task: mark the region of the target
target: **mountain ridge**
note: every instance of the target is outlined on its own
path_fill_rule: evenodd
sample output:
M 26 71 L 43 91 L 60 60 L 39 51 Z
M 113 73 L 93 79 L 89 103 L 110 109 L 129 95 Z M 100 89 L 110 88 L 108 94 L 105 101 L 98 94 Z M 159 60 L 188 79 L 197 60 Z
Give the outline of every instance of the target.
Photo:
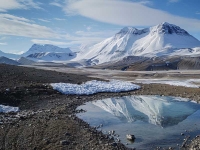
M 73 52 L 69 49 L 71 48 L 61 48 L 57 46 L 49 44 L 43 44 L 45 45 L 37 44 L 33 44 L 30 49 L 26 52 L 21 55 L 26 56 L 27 56 L 31 54 L 45 52 L 54 52 L 52 53 L 59 52 L 67 53 L 71 53 Z
M 182 53 L 177 53 L 181 48 L 185 52 L 181 55 L 190 55 L 191 51 L 196 54 L 194 47 L 200 47 L 200 42 L 186 31 L 178 26 L 164 22 L 160 24 L 152 27 L 139 30 L 133 27 L 126 27 L 122 29 L 112 37 L 108 38 L 85 51 L 80 52 L 74 60 L 77 61 L 85 59 L 93 64 L 101 64 L 107 62 L 114 61 L 118 61 L 128 56 L 135 56 L 154 57 L 158 57 L 166 55 L 179 55 Z M 200 55 L 199 51 L 198 54 Z
M 21 55 L 23 56 L 34 61 L 65 61 L 70 60 L 76 57 L 76 53 L 72 52 L 70 48 L 60 48 L 60 47 L 48 44 L 42 45 L 37 44 L 33 44 L 31 48 L 26 52 L 23 54 Z
M 12 59 L 16 59 L 20 58 L 20 55 L 10 53 L 6 53 L 0 50 L 0 57 L 3 56 L 1 57 L 6 57 Z

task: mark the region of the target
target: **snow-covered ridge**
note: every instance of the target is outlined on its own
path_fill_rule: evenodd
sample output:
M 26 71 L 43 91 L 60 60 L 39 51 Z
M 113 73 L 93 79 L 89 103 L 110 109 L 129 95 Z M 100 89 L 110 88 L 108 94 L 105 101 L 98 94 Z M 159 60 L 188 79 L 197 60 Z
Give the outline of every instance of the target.
M 175 25 L 164 22 L 158 25 L 148 28 L 140 30 L 133 27 L 126 27 L 122 29 L 115 35 L 91 47 L 80 52 L 74 60 L 75 61 L 87 60 L 87 62 L 91 62 L 91 64 L 99 64 L 112 61 L 117 61 L 121 60 L 125 57 L 130 56 L 140 56 L 151 57 L 170 56 L 179 55 L 177 56 L 194 55 L 200 55 L 200 52 L 196 51 L 200 45 L 200 41 L 193 37 L 188 32 L 181 28 Z
M 2 105 L 0 105 L 0 114 L 1 112 L 6 113 L 11 112 L 15 112 L 19 111 L 19 108 L 18 107 L 14 107 Z
M 22 55 L 26 57 L 29 59 L 36 61 L 50 61 L 48 62 L 55 61 L 67 61 L 72 59 L 76 57 L 76 53 L 73 52 L 69 49 L 71 48 L 61 48 L 53 45 L 45 44 L 47 45 L 42 45 L 34 44 L 27 52 Z
M 64 94 L 68 94 L 83 95 L 88 95 L 97 93 L 102 92 L 117 92 L 128 91 L 135 90 L 140 88 L 140 86 L 133 84 L 129 82 L 122 81 L 116 80 L 112 80 L 109 82 L 101 81 L 91 80 L 93 81 L 89 81 L 80 85 L 67 83 L 53 83 L 50 85 L 54 88 L 53 89 L 58 91 Z
M 136 28 L 132 27 L 124 27 L 124 28 L 120 30 L 121 31 L 116 34 L 117 35 L 122 34 L 123 35 L 128 34 L 132 34 L 139 35 L 147 32 L 150 30 L 148 28 L 140 30 Z
M 68 53 L 72 53 L 72 51 L 68 48 L 60 48 L 60 47 L 48 44 L 44 45 L 34 44 L 28 51 L 23 54 L 23 56 L 27 56 L 31 54 L 38 53 L 52 52 L 53 53 L 57 52 Z
M 186 31 L 178 26 L 172 24 L 166 23 L 168 22 L 164 22 L 156 26 L 150 28 L 151 32 L 153 33 L 157 32 L 155 33 L 164 34 L 173 34 L 184 35 L 188 36 L 187 35 L 189 36 L 190 34 Z

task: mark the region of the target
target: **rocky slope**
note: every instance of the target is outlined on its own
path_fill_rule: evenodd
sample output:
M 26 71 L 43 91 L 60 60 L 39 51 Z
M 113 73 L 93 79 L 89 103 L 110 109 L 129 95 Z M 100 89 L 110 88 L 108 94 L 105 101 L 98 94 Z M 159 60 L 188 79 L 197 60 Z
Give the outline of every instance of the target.
M 20 63 L 16 61 L 3 56 L 1 56 L 0 59 L 0 63 L 14 65 L 20 65 Z

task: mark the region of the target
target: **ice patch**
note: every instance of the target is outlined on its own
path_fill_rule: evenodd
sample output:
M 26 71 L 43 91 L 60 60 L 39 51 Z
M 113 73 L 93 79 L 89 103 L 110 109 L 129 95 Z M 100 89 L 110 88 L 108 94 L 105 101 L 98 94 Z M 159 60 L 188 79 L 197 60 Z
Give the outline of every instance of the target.
M 150 84 L 152 83 L 165 84 L 176 86 L 181 86 L 195 88 L 199 88 L 200 86 L 200 80 L 198 79 L 181 80 L 171 80 L 155 79 L 136 79 L 135 82 L 137 83 Z
M 11 112 L 15 112 L 19 111 L 19 108 L 18 107 L 14 107 L 2 105 L 0 105 L 0 114 L 1 112 L 6 113 Z
M 102 92 L 116 92 L 129 91 L 139 89 L 140 87 L 139 85 L 131 84 L 133 83 L 123 81 L 115 80 L 111 80 L 110 82 L 100 81 L 92 80 L 80 85 L 67 83 L 53 83 L 50 85 L 54 88 L 53 89 L 58 91 L 64 94 L 68 94 L 83 95 L 88 95 L 97 93 Z

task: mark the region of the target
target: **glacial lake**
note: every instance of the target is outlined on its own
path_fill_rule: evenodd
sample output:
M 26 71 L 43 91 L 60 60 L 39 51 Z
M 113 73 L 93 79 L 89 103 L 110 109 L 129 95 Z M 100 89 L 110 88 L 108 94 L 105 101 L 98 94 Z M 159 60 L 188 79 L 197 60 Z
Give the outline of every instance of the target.
M 108 131 L 113 131 L 120 137 L 114 136 L 115 139 L 119 138 L 123 144 L 124 144 L 128 147 L 139 149 L 153 149 L 157 147 L 167 148 L 168 147 L 173 147 L 177 149 L 180 147 L 177 144 L 181 145 L 186 137 L 186 136 L 190 135 L 191 139 L 200 134 L 200 104 L 193 102 L 188 99 L 176 97 L 154 96 L 126 96 L 124 97 L 109 98 L 86 103 L 84 105 L 80 106 L 76 109 L 81 109 L 86 110 L 86 112 L 77 114 L 77 118 L 78 117 L 87 122 L 92 126 L 96 127 L 103 123 L 103 126 L 97 130 L 102 130 L 103 133 L 108 134 Z M 136 138 L 134 142 L 132 142 L 126 139 L 126 134 L 133 134 Z

